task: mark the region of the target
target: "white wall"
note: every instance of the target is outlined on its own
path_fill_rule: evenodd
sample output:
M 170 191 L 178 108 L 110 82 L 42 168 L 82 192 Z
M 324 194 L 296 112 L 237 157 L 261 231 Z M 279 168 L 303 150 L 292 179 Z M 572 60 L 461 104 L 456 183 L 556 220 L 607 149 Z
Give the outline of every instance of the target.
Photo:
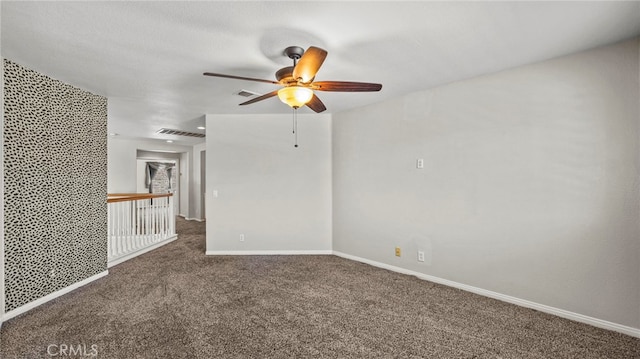
M 335 251 L 437 277 L 634 328 L 640 328 L 639 136 L 639 45 L 635 40 L 445 86 L 333 116 L 333 247 Z M 426 252 L 426 262 L 417 262 L 417 250 Z M 395 245 L 404 250 L 401 258 L 393 256 Z M 424 158 L 425 169 L 416 169 L 417 158 Z
M 136 182 L 136 193 L 143 193 L 148 192 L 149 188 L 146 188 L 146 180 L 145 182 L 146 174 L 146 164 L 147 160 L 145 160 L 137 159 Z
M 108 193 L 136 193 L 136 167 L 137 143 L 131 140 L 127 140 L 114 137 L 108 137 Z
M 299 115 L 299 148 L 294 148 L 290 114 L 278 115 L 207 115 L 206 175 L 207 189 L 207 252 L 211 254 L 241 251 L 245 253 L 267 251 L 283 252 L 292 251 L 304 252 L 331 251 L 331 150 L 330 115 Z M 245 242 L 238 241 L 240 234 L 245 234 Z M 218 192 L 218 197 L 214 198 L 214 190 Z

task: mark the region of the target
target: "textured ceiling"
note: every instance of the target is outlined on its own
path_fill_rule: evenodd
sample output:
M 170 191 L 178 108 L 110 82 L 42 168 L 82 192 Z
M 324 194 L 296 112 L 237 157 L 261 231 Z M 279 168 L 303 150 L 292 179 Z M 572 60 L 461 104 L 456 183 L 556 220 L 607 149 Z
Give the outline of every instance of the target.
M 127 136 L 147 138 L 171 138 L 154 133 L 161 127 L 192 131 L 204 122 L 205 113 L 275 113 L 290 114 L 290 109 L 275 98 L 247 106 L 237 106 L 247 99 L 234 94 L 243 89 L 263 94 L 276 89 L 275 85 L 202 76 L 205 71 L 268 79 L 281 67 L 290 65 L 290 60 L 280 54 L 286 46 L 296 45 L 306 48 L 312 45 L 326 49 L 330 53 L 315 79 L 360 81 L 383 83 L 383 90 L 377 93 L 319 93 L 329 112 L 338 112 L 455 81 L 547 59 L 640 35 L 640 2 L 336 2 L 301 1 L 223 2 L 23 2 L 1 1 L 1 52 L 2 56 L 55 78 L 109 98 L 109 130 Z M 186 138 L 176 138 L 180 144 L 196 143 Z M 304 107 L 300 112 L 313 113 Z

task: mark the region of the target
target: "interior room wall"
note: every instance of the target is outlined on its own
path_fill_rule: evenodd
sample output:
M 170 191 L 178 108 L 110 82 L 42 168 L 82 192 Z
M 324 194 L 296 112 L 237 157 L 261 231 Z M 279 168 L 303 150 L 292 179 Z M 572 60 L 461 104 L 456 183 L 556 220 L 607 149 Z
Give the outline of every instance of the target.
M 639 134 L 639 39 L 443 86 L 333 116 L 333 249 L 337 252 L 529 301 L 632 328 L 640 328 L 640 261 Z M 417 251 L 425 252 L 425 262 L 417 261 Z M 417 159 L 424 159 L 424 169 L 417 169 Z M 401 257 L 394 256 L 395 247 L 401 247 Z
M 278 115 L 207 115 L 206 174 L 207 202 L 207 254 L 232 253 L 308 253 L 331 252 L 331 149 L 330 116 L 298 114 L 299 148 L 293 147 L 292 121 L 291 114 Z M 240 234 L 245 235 L 245 241 L 240 241 Z
M 14 312 L 65 289 L 92 278 L 107 274 L 107 210 L 105 198 L 107 187 L 107 99 L 56 80 L 4 59 L 4 128 L 3 133 L 4 201 L 5 277 L 5 312 Z
M 135 162 L 137 147 L 136 143 L 130 140 L 110 136 L 108 139 L 108 193 L 135 193 L 136 189 L 135 181 L 136 169 L 136 160 Z M 135 160 L 131 161 L 132 157 Z

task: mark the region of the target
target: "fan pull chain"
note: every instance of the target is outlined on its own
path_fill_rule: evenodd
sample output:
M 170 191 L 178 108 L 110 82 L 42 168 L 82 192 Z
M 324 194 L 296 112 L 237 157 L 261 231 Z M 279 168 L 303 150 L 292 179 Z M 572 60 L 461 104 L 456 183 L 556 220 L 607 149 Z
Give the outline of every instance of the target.
M 298 148 L 298 136 L 297 117 L 297 108 L 294 108 L 294 129 L 295 143 L 294 147 Z

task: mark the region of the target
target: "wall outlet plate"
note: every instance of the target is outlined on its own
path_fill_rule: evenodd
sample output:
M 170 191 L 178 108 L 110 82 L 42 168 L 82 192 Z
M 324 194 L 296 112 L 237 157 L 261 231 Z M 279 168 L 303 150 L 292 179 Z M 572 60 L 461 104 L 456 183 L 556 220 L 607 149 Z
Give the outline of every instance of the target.
M 395 247 L 395 256 L 400 257 L 401 255 L 401 248 L 399 247 Z
M 418 251 L 418 255 L 417 260 L 420 262 L 424 262 L 425 260 L 425 253 L 422 251 Z

